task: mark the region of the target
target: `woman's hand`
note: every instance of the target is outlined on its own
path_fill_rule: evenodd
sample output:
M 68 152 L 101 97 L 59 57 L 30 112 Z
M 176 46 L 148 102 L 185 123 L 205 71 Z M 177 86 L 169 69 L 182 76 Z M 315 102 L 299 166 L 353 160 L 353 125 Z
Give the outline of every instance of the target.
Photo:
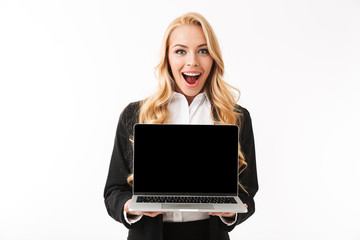
M 159 215 L 160 214 L 166 213 L 164 212 L 147 212 L 129 211 L 129 209 L 128 208 L 131 202 L 131 199 L 129 199 L 125 204 L 124 209 L 127 214 L 132 215 L 139 215 L 139 216 L 143 215 L 151 217 L 155 217 Z
M 207 214 L 214 216 L 228 217 L 231 218 L 235 217 L 236 213 L 226 212 L 207 212 Z
M 236 213 L 226 212 L 208 212 L 206 213 L 213 216 L 226 217 L 232 218 L 236 216 Z M 246 208 L 248 208 L 247 204 L 244 204 Z

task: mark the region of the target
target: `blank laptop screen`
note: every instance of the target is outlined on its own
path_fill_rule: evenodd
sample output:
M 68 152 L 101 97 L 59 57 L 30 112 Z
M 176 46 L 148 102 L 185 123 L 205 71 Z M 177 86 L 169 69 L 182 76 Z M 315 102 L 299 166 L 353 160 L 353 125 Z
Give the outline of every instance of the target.
M 136 124 L 134 132 L 134 193 L 139 194 L 208 195 L 236 195 L 237 191 L 238 155 L 238 127 L 235 125 L 194 125 L 150 124 Z

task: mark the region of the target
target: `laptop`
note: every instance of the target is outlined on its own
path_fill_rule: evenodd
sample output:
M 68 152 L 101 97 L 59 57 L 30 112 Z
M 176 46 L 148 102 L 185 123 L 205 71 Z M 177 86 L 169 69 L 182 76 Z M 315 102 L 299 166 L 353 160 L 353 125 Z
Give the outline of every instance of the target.
M 231 212 L 246 213 L 247 209 L 238 196 L 238 136 L 239 128 L 235 125 L 156 124 L 136 124 L 134 128 L 133 195 L 129 210 L 134 211 L 191 212 Z

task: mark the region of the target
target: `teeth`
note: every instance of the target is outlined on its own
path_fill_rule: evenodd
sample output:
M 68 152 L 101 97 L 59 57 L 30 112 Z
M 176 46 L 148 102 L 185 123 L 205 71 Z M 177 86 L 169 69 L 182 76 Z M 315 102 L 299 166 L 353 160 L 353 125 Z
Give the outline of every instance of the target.
M 199 73 L 183 73 L 184 75 L 189 76 L 198 76 L 201 74 Z

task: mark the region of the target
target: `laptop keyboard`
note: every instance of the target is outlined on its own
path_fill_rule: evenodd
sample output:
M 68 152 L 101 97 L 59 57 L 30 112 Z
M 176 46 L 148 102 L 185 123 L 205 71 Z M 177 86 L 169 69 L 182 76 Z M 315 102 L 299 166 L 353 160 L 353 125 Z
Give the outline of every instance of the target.
M 166 196 L 138 196 L 137 201 L 137 202 L 142 203 L 140 202 L 147 203 L 203 203 L 224 204 L 237 204 L 236 200 L 232 197 L 204 197 L 200 196 L 194 197 L 182 197 L 170 196 L 172 197 Z

